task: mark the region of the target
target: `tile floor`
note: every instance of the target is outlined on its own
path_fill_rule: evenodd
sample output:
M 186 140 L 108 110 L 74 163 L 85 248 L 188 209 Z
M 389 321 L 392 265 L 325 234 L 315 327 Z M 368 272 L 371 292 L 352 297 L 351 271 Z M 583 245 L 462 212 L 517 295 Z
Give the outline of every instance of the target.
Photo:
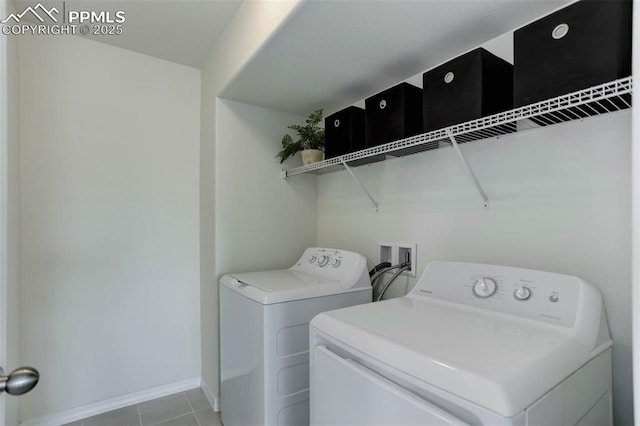
M 175 394 L 108 412 L 64 425 L 65 426 L 149 426 L 153 425 L 166 426 L 221 426 L 220 413 L 214 412 L 201 389 L 197 388 L 192 390 Z

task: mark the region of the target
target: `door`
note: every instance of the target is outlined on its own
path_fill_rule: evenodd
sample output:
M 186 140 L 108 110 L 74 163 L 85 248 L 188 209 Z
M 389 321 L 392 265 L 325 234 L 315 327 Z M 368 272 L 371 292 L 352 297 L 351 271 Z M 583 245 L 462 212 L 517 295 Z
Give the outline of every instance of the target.
M 0 34 L 0 426 L 13 426 L 18 424 L 17 399 L 7 400 L 6 393 L 18 395 L 28 391 L 38 382 L 38 372 L 31 368 L 18 368 L 6 376 L 1 367 L 16 367 L 16 365 L 7 366 L 7 358 L 13 364 L 17 364 L 17 348 L 18 344 L 17 325 L 18 321 L 17 306 L 12 297 L 18 293 L 18 247 L 19 236 L 14 222 L 19 216 L 18 210 L 19 204 L 17 196 L 18 162 L 16 156 L 18 140 L 17 133 L 17 110 L 16 105 L 17 71 L 15 38 L 10 41 L 7 35 Z M 9 14 L 6 1 L 0 1 L 0 21 Z M 12 309 L 10 314 L 8 308 Z
M 433 425 L 462 426 L 467 424 L 452 415 L 352 360 L 342 358 L 323 346 L 314 347 L 314 358 L 311 374 L 311 425 L 397 425 Z
M 8 173 L 7 161 L 8 147 L 8 64 L 9 54 L 8 56 L 7 36 L 0 34 L 0 366 L 4 366 L 6 359 L 7 313 L 6 307 L 8 254 L 7 250 L 8 243 L 7 232 L 7 200 L 8 193 L 7 189 Z M 5 411 L 6 397 L 3 392 L 0 396 L 0 425 L 8 424 L 5 420 Z M 3 1 L 0 4 L 0 20 L 7 16 L 7 2 Z

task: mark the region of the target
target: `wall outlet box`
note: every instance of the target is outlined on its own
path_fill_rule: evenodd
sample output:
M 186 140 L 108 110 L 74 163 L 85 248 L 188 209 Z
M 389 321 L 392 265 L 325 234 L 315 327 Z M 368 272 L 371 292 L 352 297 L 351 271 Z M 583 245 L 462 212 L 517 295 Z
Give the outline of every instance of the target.
M 402 273 L 401 275 L 416 277 L 417 265 L 417 244 L 413 243 L 396 243 L 397 250 L 396 248 L 397 263 L 410 262 L 410 268 Z
M 394 266 L 406 262 L 410 262 L 410 269 L 406 270 L 401 275 L 413 277 L 416 277 L 417 263 L 417 244 L 412 243 L 382 242 L 378 242 L 378 263 L 388 262 Z
M 379 242 L 378 245 L 378 264 L 385 262 L 389 262 L 393 265 L 397 264 L 397 251 L 395 243 Z

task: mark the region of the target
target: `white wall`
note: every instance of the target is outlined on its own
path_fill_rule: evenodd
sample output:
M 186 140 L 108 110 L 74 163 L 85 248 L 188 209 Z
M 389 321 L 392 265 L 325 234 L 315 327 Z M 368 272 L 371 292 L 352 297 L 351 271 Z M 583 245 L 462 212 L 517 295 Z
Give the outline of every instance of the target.
M 377 241 L 416 242 L 418 247 L 418 275 L 431 260 L 449 260 L 510 265 L 576 275 L 596 284 L 604 295 L 614 342 L 614 408 L 616 424 L 632 424 L 631 337 L 631 285 L 630 114 L 629 110 L 577 122 L 537 129 L 496 139 L 472 142 L 461 146 L 490 199 L 490 210 L 483 210 L 482 201 L 451 148 L 442 149 L 354 169 L 356 173 L 380 204 L 380 213 L 376 213 L 366 197 L 344 171 L 324 175 L 318 178 L 318 245 L 339 247 L 363 253 L 372 263 L 377 261 Z M 415 282 L 403 278 L 394 283 L 392 295 L 403 295 Z
M 21 334 L 22 362 L 38 367 L 43 378 L 35 391 L 20 398 L 21 420 L 42 416 L 137 391 L 199 377 L 200 363 L 198 157 L 199 140 L 200 74 L 198 70 L 77 37 L 20 37 L 21 200 L 22 278 Z
M 304 117 L 230 101 L 218 99 L 216 122 L 225 124 L 218 126 L 216 140 L 216 225 L 215 229 L 217 274 L 219 278 L 226 273 L 285 268 L 291 267 L 306 248 L 315 244 L 316 236 L 316 176 L 307 175 L 296 181 L 281 178 L 281 167 L 291 168 L 295 160 L 301 165 L 299 156 L 291 159 L 289 164 L 281 165 L 275 155 L 281 148 L 280 142 L 289 124 L 304 124 Z
M 216 251 L 214 229 L 216 225 L 215 208 L 217 202 L 215 190 L 216 146 L 216 132 L 219 126 L 225 125 L 216 121 L 216 109 L 217 99 L 229 83 L 295 11 L 301 0 L 285 0 L 276 2 L 244 2 L 240 7 L 212 50 L 202 69 L 201 139 L 200 144 L 200 257 L 201 261 L 200 280 L 201 323 L 202 361 L 202 381 L 205 392 L 216 407 L 219 391 L 218 278 L 216 260 Z

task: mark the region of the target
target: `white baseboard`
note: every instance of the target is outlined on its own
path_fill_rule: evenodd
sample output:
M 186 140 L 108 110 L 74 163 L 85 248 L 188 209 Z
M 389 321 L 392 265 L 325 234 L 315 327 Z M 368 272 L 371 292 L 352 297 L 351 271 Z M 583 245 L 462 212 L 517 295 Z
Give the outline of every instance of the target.
M 33 419 L 28 420 L 20 423 L 21 426 L 58 426 L 85 418 L 121 408 L 180 392 L 200 387 L 201 383 L 201 378 L 197 377 L 166 385 L 128 394 L 86 405 L 62 412 Z
M 210 404 L 215 412 L 219 412 L 221 411 L 220 402 L 220 398 L 217 394 L 213 393 L 207 383 L 203 380 L 201 382 L 201 387 Z

